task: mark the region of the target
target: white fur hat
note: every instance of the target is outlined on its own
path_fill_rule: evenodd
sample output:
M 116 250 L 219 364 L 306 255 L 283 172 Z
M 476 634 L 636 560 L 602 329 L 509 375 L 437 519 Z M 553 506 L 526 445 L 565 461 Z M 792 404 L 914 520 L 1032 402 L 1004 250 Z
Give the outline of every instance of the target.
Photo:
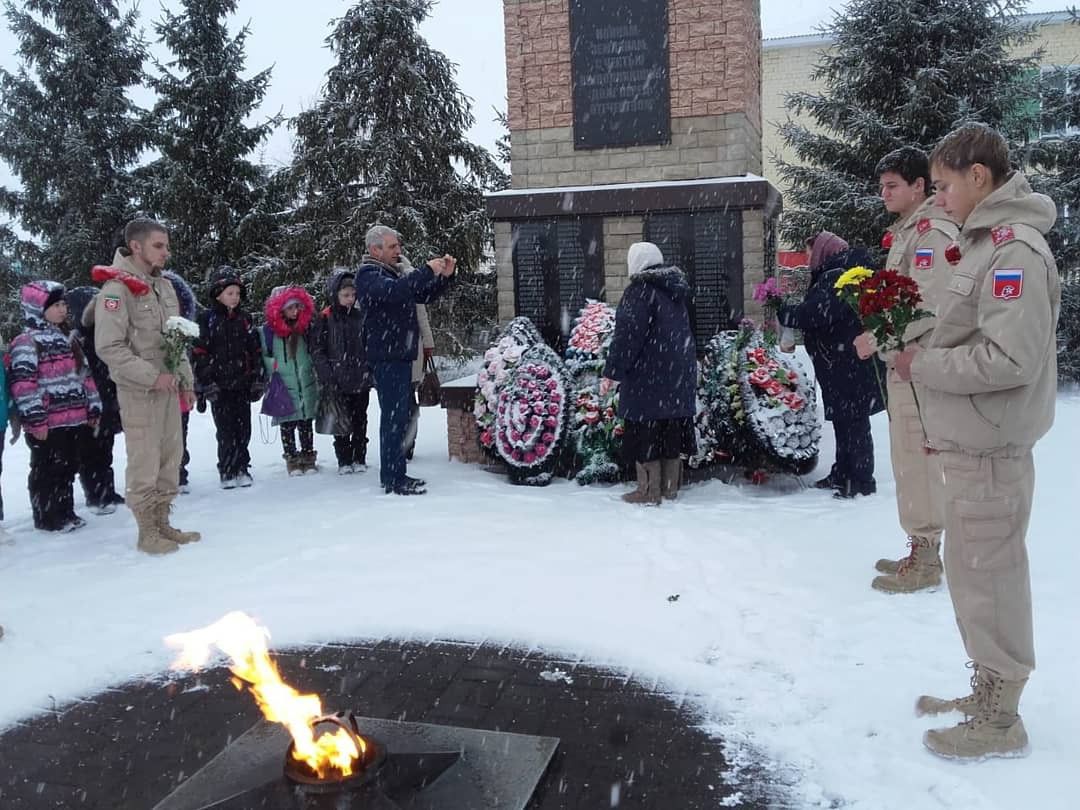
M 637 242 L 630 246 L 627 257 L 629 274 L 632 277 L 649 268 L 664 265 L 664 260 L 661 251 L 653 242 Z

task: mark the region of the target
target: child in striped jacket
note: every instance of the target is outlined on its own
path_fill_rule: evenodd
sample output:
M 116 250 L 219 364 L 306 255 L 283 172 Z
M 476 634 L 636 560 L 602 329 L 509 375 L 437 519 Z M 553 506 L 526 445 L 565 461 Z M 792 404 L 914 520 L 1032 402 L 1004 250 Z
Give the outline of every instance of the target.
M 12 341 L 10 349 L 10 382 L 12 395 L 31 452 L 28 484 L 35 528 L 49 531 L 71 531 L 86 524 L 74 511 L 73 482 L 78 465 L 80 432 L 94 427 L 101 414 L 101 401 L 81 348 L 62 328 L 68 318 L 63 285 L 50 281 L 34 281 L 21 289 L 21 301 L 25 319 L 25 330 Z

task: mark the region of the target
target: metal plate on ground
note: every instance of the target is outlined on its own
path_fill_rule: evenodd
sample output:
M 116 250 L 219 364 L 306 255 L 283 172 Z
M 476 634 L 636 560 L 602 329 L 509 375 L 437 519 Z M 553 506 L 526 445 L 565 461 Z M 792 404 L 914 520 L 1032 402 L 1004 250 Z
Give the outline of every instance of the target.
M 557 738 L 362 717 L 356 717 L 363 735 L 380 741 L 388 750 L 388 767 L 417 770 L 426 760 L 418 754 L 437 752 L 426 759 L 432 780 L 412 791 L 402 790 L 386 804 L 373 804 L 370 797 L 362 802 L 365 808 L 400 807 L 412 810 L 524 810 L 560 742 Z M 262 721 L 242 735 L 156 806 L 153 810 L 233 810 L 251 806 L 252 799 L 263 810 L 293 810 L 298 806 L 283 775 L 284 756 L 291 740 L 287 731 L 279 724 Z M 349 798 L 342 794 L 338 806 L 349 808 Z M 445 755 L 459 752 L 456 763 Z

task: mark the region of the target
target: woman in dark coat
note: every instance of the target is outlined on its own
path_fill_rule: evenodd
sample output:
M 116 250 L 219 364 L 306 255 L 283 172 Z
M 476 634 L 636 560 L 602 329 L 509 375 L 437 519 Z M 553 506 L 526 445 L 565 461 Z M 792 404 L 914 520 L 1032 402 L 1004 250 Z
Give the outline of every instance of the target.
M 690 287 L 681 269 L 666 265 L 657 245 L 642 241 L 631 246 L 628 253 L 629 282 L 617 310 L 615 329 L 603 375 L 620 383 L 618 414 L 626 422 L 623 443 L 625 458 L 635 461 L 638 489 L 622 496 L 625 502 L 658 504 L 662 497 L 675 499 L 680 483 L 683 456 L 694 453 L 693 419 L 696 408 L 697 362 L 689 315 Z
M 885 401 L 880 380 L 884 380 L 884 368 L 876 357 L 871 360 L 860 360 L 853 347 L 853 339 L 864 331 L 857 316 L 850 306 L 839 298 L 833 285 L 844 271 L 857 266 L 869 266 L 869 256 L 863 248 L 850 248 L 844 239 L 824 230 L 811 240 L 810 283 L 806 298 L 800 303 L 781 307 L 778 314 L 781 325 L 802 330 L 807 351 L 812 360 L 824 403 L 825 419 L 832 422 L 836 440 L 836 459 L 829 475 L 815 483 L 815 487 L 835 490 L 834 497 L 848 498 L 875 493 L 874 453 L 870 422 L 870 416 L 885 409 Z

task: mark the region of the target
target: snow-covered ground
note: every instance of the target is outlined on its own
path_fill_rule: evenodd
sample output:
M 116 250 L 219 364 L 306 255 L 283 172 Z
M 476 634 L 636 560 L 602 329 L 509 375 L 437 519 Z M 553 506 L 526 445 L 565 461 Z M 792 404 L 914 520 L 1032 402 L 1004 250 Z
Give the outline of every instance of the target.
M 164 559 L 137 554 L 130 513 L 88 518 L 88 528 L 63 537 L 33 532 L 25 486 L 25 444 L 5 448 L 3 482 L 7 521 L 17 543 L 0 548 L 0 621 L 8 630 L 0 646 L 0 728 L 51 706 L 168 667 L 163 635 L 208 624 L 230 610 L 247 610 L 271 629 L 275 646 L 386 636 L 510 641 L 659 679 L 671 692 L 695 694 L 705 721 L 732 744 L 765 752 L 807 807 L 834 803 L 871 810 L 1076 808 L 1075 773 L 1080 757 L 1080 658 L 1073 635 L 1080 608 L 1076 578 L 1080 565 L 1074 509 L 1079 496 L 1080 394 L 1062 394 L 1055 428 L 1036 450 L 1038 481 L 1030 542 L 1039 664 L 1021 706 L 1033 746 L 1030 758 L 965 765 L 938 760 L 923 749 L 920 735 L 935 721 L 916 718 L 911 708 L 918 693 L 963 694 L 968 675 L 947 592 L 891 597 L 870 590 L 874 559 L 904 550 L 896 520 L 884 414 L 874 419 L 879 495 L 847 503 L 781 479 L 763 487 L 695 484 L 674 504 L 655 509 L 627 507 L 616 497 L 624 488 L 583 487 L 562 480 L 545 489 L 514 488 L 494 475 L 446 460 L 444 412 L 425 408 L 413 473 L 428 479 L 430 493 L 421 499 L 381 495 L 375 468 L 357 477 L 336 477 L 328 437 L 317 437 L 324 473 L 299 479 L 286 477 L 278 443 L 253 439 L 255 487 L 222 493 L 217 487 L 212 421 L 193 413 L 191 439 L 193 492 L 179 501 L 178 524 L 203 531 L 205 541 Z M 377 406 L 372 403 L 369 458 L 377 461 Z M 831 434 L 827 429 L 822 466 L 832 461 Z M 116 468 L 124 469 L 122 440 Z

